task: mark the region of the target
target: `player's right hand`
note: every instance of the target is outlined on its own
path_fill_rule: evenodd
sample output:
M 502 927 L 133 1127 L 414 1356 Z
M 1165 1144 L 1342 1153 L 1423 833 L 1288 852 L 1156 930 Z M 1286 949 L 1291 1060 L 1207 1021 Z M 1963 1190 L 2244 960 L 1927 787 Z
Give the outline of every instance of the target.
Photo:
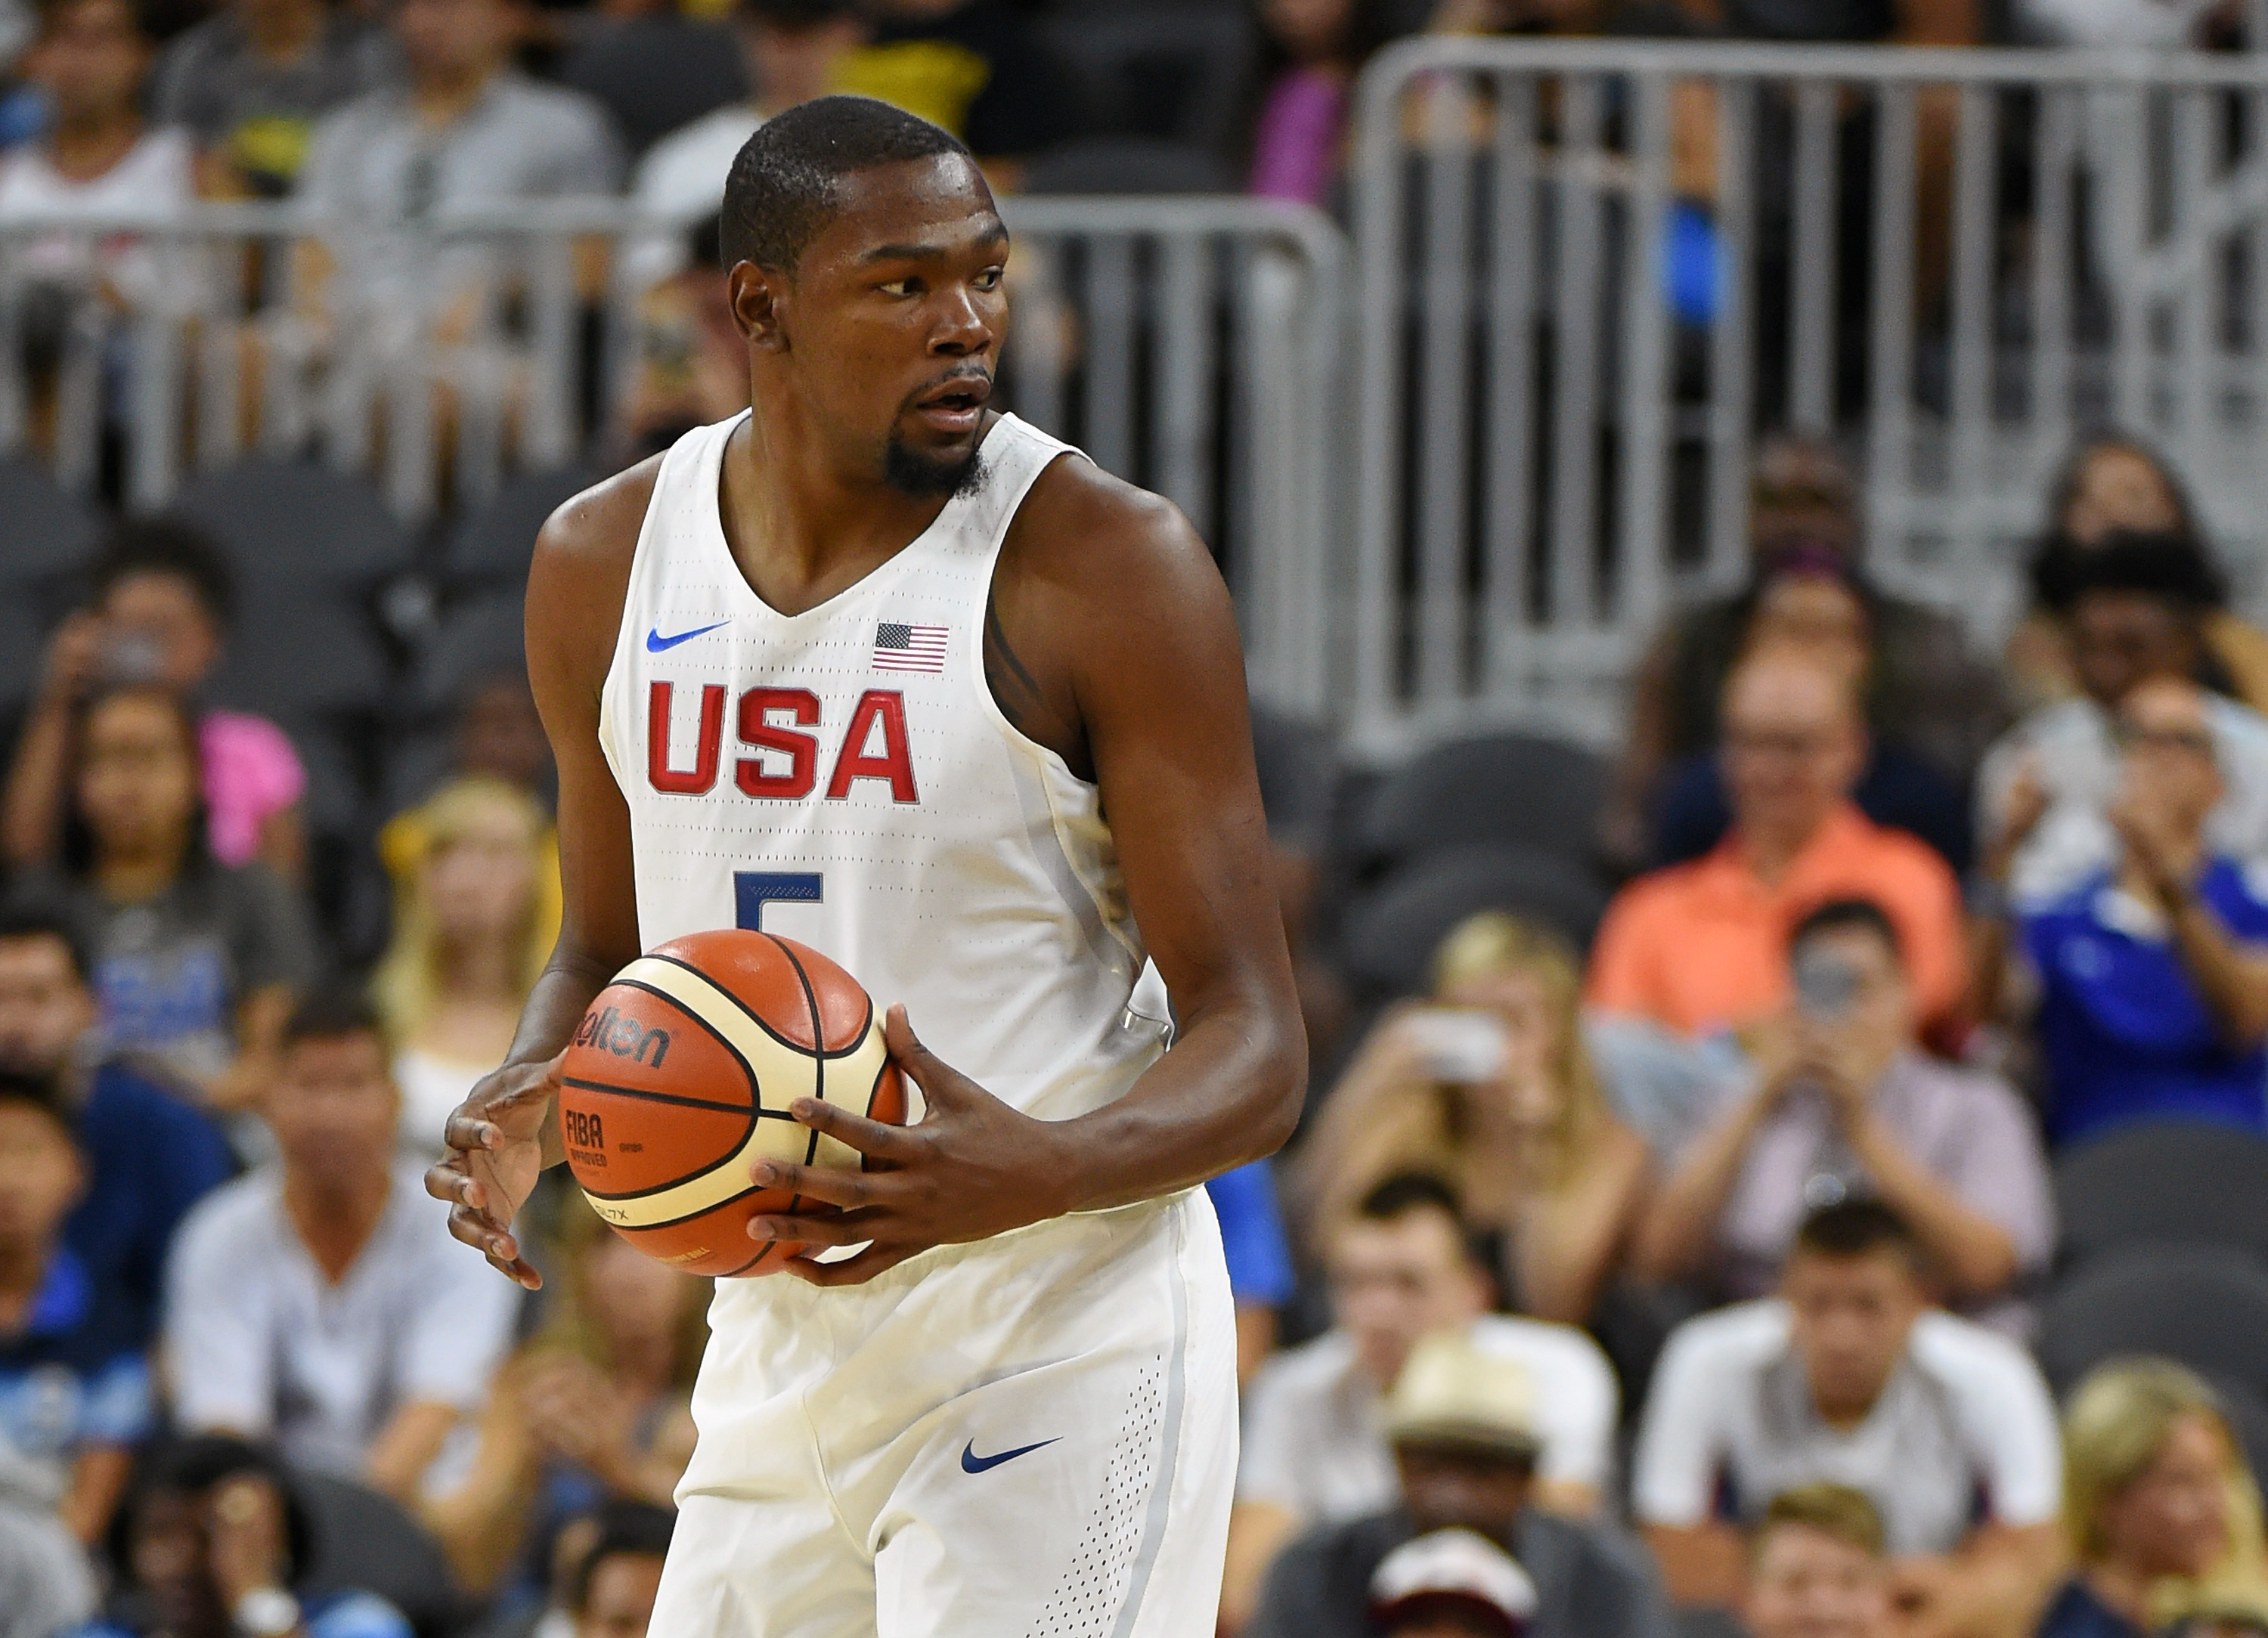
M 444 1137 L 452 1153 L 426 1173 L 428 1193 L 451 1204 L 449 1225 L 453 1237 L 482 1252 L 492 1266 L 530 1290 L 541 1288 L 542 1276 L 522 1256 L 511 1225 L 538 1180 L 544 1164 L 544 1136 L 549 1127 L 565 1055 L 563 1052 L 547 1061 L 507 1064 L 482 1079 L 449 1119 Z

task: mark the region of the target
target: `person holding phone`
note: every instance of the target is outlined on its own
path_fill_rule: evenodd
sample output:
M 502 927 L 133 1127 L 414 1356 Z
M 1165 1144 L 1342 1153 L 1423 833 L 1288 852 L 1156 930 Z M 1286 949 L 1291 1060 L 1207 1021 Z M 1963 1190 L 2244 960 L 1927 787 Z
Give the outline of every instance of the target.
M 1800 1224 L 1809 1212 L 1854 1197 L 1877 1197 L 1908 1222 L 1948 1304 L 2019 1327 L 2027 1317 L 2009 1299 L 2024 1275 L 2044 1270 L 2055 1244 L 2050 1186 L 2038 1136 L 2016 1093 L 1999 1079 L 1926 1057 L 1915 1044 L 1918 1023 L 1895 924 L 1878 904 L 1851 898 L 1822 904 L 1797 922 L 1787 944 L 1793 1004 L 1752 1033 L 1756 1074 L 1677 1160 L 1641 1220 L 1635 1256 L 1640 1274 L 1657 1280 L 1698 1279 L 1734 1299 L 1761 1296 L 1773 1289 Z
M 1473 1226 L 1491 1241 L 1494 1274 L 1505 1305 L 1538 1318 L 1584 1325 L 1622 1260 L 1650 1164 L 1645 1142 L 1611 1112 L 1580 1032 L 1580 973 L 1573 952 L 1556 934 L 1498 911 L 1476 913 L 1451 930 L 1435 954 L 1432 1000 L 1388 1011 L 1320 1111 L 1310 1135 L 1284 1170 L 1291 1216 L 1308 1246 L 1316 1247 L 1381 1179 L 1412 1169 L 1439 1173 L 1454 1185 Z

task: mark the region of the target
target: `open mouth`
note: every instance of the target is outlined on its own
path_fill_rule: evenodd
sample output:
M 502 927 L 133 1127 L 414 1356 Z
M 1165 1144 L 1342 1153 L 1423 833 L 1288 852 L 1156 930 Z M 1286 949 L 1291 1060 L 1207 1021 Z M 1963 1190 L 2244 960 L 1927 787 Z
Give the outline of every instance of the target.
M 978 422 L 991 390 L 990 378 L 978 374 L 953 378 L 918 397 L 914 405 L 917 414 L 942 430 L 957 431 L 970 430 Z

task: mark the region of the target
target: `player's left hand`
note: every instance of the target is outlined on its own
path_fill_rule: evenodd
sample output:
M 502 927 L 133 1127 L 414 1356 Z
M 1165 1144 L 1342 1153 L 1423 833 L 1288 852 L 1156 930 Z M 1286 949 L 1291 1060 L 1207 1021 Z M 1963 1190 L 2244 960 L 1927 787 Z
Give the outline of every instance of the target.
M 805 1242 L 806 1252 L 785 1260 L 780 1270 L 821 1287 L 858 1284 L 935 1245 L 976 1241 L 1059 1215 L 1072 1204 L 1066 1193 L 1071 1157 L 1060 1125 L 1023 1115 L 935 1056 L 915 1037 L 903 1006 L 892 1006 L 885 1021 L 885 1039 L 893 1061 L 921 1090 L 927 1106 L 920 1123 L 907 1128 L 865 1119 L 819 1100 L 798 1099 L 790 1108 L 794 1120 L 865 1155 L 865 1170 L 854 1172 L 769 1160 L 755 1163 L 750 1175 L 758 1186 L 792 1191 L 821 1206 L 820 1212 L 754 1216 L 747 1226 L 751 1239 Z M 840 1262 L 819 1263 L 811 1252 L 865 1243 L 865 1250 Z

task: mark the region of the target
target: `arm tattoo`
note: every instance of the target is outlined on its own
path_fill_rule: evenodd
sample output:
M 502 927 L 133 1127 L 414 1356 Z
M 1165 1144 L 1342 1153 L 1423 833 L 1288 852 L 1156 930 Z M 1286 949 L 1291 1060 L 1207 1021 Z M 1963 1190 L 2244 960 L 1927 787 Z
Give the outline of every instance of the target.
M 1004 716 L 1017 731 L 1064 755 L 1077 771 L 1085 761 L 1084 736 L 1052 706 L 1035 679 L 1012 649 L 998 619 L 996 603 L 988 598 L 983 639 L 983 656 L 987 685 Z

